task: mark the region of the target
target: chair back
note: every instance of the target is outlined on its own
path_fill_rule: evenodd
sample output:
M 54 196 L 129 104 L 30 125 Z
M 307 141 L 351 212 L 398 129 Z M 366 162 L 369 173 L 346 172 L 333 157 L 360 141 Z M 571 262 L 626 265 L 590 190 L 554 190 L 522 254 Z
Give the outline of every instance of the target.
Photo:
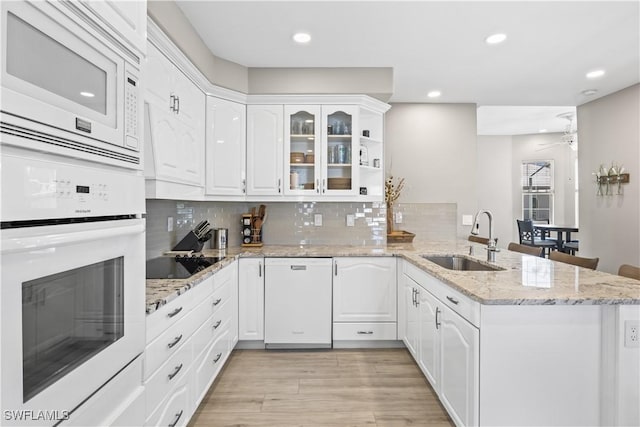
M 599 262 L 599 258 L 588 258 L 580 257 L 557 251 L 552 251 L 549 255 L 549 260 L 557 261 L 578 266 L 590 269 L 595 270 Z
M 510 251 L 514 251 L 530 255 L 541 257 L 543 256 L 544 248 L 542 247 L 538 247 L 522 245 L 514 242 L 510 242 L 507 249 Z
M 539 219 L 537 220 L 532 220 L 532 224 L 534 225 L 537 224 L 547 224 L 547 226 L 550 222 L 549 219 Z M 543 238 L 543 235 L 542 230 L 534 228 L 534 236 L 538 238 Z
M 517 220 L 518 227 L 519 233 L 519 243 L 521 244 L 526 243 L 533 244 L 534 240 L 534 232 L 533 223 L 529 220 Z
M 640 267 L 638 267 L 626 264 L 624 264 L 620 266 L 618 271 L 618 275 L 623 276 L 629 278 L 635 279 L 640 281 Z

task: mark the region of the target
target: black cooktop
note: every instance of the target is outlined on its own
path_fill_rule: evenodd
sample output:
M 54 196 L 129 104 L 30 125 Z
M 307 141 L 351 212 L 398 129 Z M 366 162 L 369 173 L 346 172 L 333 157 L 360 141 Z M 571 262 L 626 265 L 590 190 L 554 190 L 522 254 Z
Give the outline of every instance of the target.
M 146 261 L 146 279 L 183 279 L 188 278 L 196 273 L 205 269 L 224 259 L 221 257 L 161 257 L 152 259 Z

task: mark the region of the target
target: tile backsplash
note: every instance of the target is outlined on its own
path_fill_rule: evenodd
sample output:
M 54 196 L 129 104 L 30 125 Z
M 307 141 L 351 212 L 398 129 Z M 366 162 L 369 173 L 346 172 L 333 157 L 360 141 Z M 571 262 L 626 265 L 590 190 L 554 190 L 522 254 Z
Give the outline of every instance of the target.
M 281 202 L 267 204 L 267 215 L 263 230 L 263 240 L 266 244 L 289 245 L 346 245 L 373 246 L 386 244 L 386 206 L 382 203 Z M 146 259 L 157 257 L 174 247 L 196 224 L 206 218 L 214 228 L 225 228 L 229 229 L 228 246 L 239 246 L 241 242 L 241 215 L 260 203 L 238 202 L 193 202 L 149 199 L 146 204 L 147 214 L 147 239 Z M 403 222 L 395 227 L 416 233 L 416 240 L 443 240 L 456 238 L 456 204 L 431 204 L 399 204 L 394 206 L 394 212 L 402 212 Z M 354 226 L 346 226 L 347 214 L 355 215 Z M 318 214 L 322 216 L 322 226 L 315 225 L 315 219 Z M 173 231 L 168 231 L 168 218 L 172 218 Z

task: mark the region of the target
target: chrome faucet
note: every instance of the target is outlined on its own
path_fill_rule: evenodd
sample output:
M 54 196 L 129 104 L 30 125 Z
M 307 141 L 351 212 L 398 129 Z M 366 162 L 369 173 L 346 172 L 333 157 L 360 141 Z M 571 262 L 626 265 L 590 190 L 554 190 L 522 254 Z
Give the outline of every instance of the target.
M 479 218 L 483 213 L 487 214 L 489 221 L 489 232 L 487 250 L 487 262 L 495 262 L 495 253 L 500 251 L 499 250 L 496 245 L 496 239 L 493 238 L 493 217 L 490 211 L 481 209 L 476 213 L 472 227 L 471 234 L 478 235 L 478 222 Z

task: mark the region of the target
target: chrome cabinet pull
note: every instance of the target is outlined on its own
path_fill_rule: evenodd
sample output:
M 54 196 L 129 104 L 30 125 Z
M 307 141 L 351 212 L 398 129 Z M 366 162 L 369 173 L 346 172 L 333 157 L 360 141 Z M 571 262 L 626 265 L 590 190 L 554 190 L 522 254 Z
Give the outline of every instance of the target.
M 176 418 L 175 418 L 174 422 L 169 424 L 168 427 L 175 427 L 179 421 L 183 413 L 183 410 L 180 411 L 180 412 L 176 414 Z
M 213 361 L 214 364 L 218 362 L 220 359 L 222 355 L 222 353 L 218 353 L 216 357 Z
M 168 348 L 172 348 L 182 339 L 183 335 L 181 333 L 181 335 L 175 338 L 174 341 L 168 344 Z
M 441 324 L 439 320 L 439 316 L 440 310 L 438 307 L 436 307 L 435 322 L 436 329 L 439 329 L 439 327 Z
M 214 326 L 213 324 L 213 329 L 217 329 L 220 325 L 222 321 L 220 320 L 218 320 Z
M 303 265 L 292 265 L 290 266 L 291 270 L 298 271 L 302 271 L 307 269 L 307 266 Z
M 414 288 L 412 288 L 412 305 L 415 306 L 416 304 L 416 289 Z
M 451 302 L 456 305 L 459 304 L 459 300 L 456 299 L 452 297 L 448 296 L 446 298 Z
M 175 316 L 182 311 L 183 307 L 180 307 L 169 313 L 166 315 L 171 318 Z
M 278 180 L 278 193 L 281 193 L 281 181 L 282 181 L 280 177 Z
M 179 96 L 176 96 L 175 98 L 177 105 L 176 110 L 175 108 L 176 114 L 179 114 L 180 110 L 180 105 Z
M 338 270 L 337 261 L 334 261 L 334 276 L 337 276 L 338 274 Z
M 259 262 L 259 270 L 258 268 L 259 277 L 262 277 L 262 262 Z
M 242 193 L 245 194 L 246 192 L 246 179 L 243 179 L 242 182 Z
M 416 289 L 416 299 L 415 301 L 416 307 L 419 306 L 420 303 L 419 298 L 420 293 L 419 289 Z
M 324 178 L 322 181 L 322 192 L 324 195 L 326 187 L 326 182 Z
M 169 103 L 170 111 L 172 111 L 173 112 L 175 108 L 175 95 L 171 94 L 170 95 L 170 105 Z
M 174 372 L 168 375 L 169 380 L 171 380 L 179 373 L 183 366 L 183 364 L 181 364 L 175 368 Z
M 219 298 L 213 302 L 213 306 L 217 306 L 222 300 L 223 299 Z
M 316 192 L 319 193 L 320 193 L 320 180 L 318 179 L 316 179 Z
M 373 331 L 357 331 L 357 334 L 366 335 L 372 335 L 373 333 Z

